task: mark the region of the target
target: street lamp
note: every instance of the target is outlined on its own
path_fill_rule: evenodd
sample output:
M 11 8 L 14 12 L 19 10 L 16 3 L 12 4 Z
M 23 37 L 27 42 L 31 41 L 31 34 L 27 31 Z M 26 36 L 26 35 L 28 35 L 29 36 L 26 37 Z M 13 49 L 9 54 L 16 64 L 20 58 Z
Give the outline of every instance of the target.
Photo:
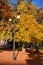
M 13 21 L 11 20 L 13 19 L 9 19 L 9 22 Z
M 13 38 L 13 60 L 16 60 L 15 49 L 15 39 Z M 18 15 L 17 18 L 17 20 L 20 20 L 20 15 Z M 15 30 L 13 33 L 13 37 L 14 37 L 15 33 Z M 15 23 L 15 22 L 14 21 L 14 23 Z
M 14 41 L 15 30 L 12 32 L 13 42 L 13 59 L 16 60 L 15 49 L 15 39 Z M 9 19 L 9 22 L 13 21 L 11 20 L 13 19 Z
M 20 19 L 20 15 L 19 16 L 18 14 L 17 19 Z
M 14 37 L 15 33 L 15 29 L 12 33 L 13 41 L 13 60 L 16 60 L 15 49 L 15 41 Z M 9 19 L 9 22 L 13 21 L 11 20 L 13 19 Z M 14 21 L 14 23 L 15 23 L 15 22 Z
M 13 39 L 13 60 L 16 60 L 15 48 L 15 38 L 14 40 L 15 33 L 15 29 L 12 33 Z M 20 20 L 20 15 L 18 15 L 17 18 L 17 20 Z M 12 20 L 13 19 L 9 19 L 10 23 Z M 15 25 L 15 22 L 14 23 Z M 15 27 L 14 26 L 14 28 L 15 28 Z

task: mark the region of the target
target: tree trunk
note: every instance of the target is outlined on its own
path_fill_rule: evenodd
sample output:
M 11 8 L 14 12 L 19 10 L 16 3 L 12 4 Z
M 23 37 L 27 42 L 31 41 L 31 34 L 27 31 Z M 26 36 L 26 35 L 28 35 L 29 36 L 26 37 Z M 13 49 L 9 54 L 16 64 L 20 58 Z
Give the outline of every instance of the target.
M 22 52 L 25 53 L 25 45 L 23 44 L 22 48 Z

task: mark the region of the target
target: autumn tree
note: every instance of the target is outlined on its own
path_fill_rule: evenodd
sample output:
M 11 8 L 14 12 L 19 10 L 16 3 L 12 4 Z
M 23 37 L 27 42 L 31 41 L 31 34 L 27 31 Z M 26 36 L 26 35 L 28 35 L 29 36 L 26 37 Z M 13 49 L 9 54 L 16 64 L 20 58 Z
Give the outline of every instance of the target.
M 2 2 L 1 2 L 2 0 L 0 2 L 0 8 L 2 8 L 0 9 L 1 14 L 0 17 L 2 17 L 6 19 L 8 19 L 3 21 L 3 22 L 0 23 L 0 30 L 1 32 L 0 32 L 0 38 L 2 40 L 6 39 L 7 40 L 9 39 L 10 42 L 13 38 L 12 38 L 12 32 L 15 31 L 14 40 L 15 40 L 15 42 L 24 42 L 24 43 L 28 43 L 31 42 L 37 44 L 41 43 L 41 41 L 43 41 L 43 24 L 40 24 L 37 21 L 35 16 L 37 14 L 37 12 L 39 13 L 40 12 L 40 15 L 39 18 L 42 18 L 43 17 L 41 13 L 41 11 L 37 11 L 37 10 L 35 10 L 37 8 L 33 4 L 28 4 L 23 2 L 21 4 L 17 5 L 17 10 L 16 13 L 13 10 L 12 6 L 7 4 L 7 5 L 5 6 L 5 4 L 2 4 Z M 9 18 L 12 18 L 13 21 L 13 23 L 10 22 L 8 22 Z M 19 20 L 17 18 L 18 15 L 20 16 L 20 19 Z M 35 10 L 35 11 L 34 11 Z M 14 20 L 13 20 L 14 19 Z
M 43 29 L 43 24 L 39 24 L 36 19 L 35 17 L 38 12 L 38 10 L 37 12 L 38 8 L 37 10 L 36 7 L 32 4 L 27 4 L 23 2 L 23 3 L 18 5 L 17 12 L 18 15 L 20 15 L 20 19 L 18 23 L 16 25 L 16 29 L 15 40 L 18 42 L 22 41 L 22 42 L 26 43 L 27 41 L 27 43 L 31 42 L 37 44 L 39 44 L 43 39 L 43 35 L 42 30 L 43 32 L 42 27 Z M 35 12 L 34 10 L 35 8 L 36 10 Z M 41 12 L 40 9 L 39 12 Z M 33 11 L 34 11 L 34 12 L 33 13 Z
M 0 0 L 0 18 L 3 18 L 7 20 L 10 18 L 14 18 L 15 17 L 14 14 L 15 14 L 13 10 L 14 10 L 11 4 L 8 3 L 7 5 L 8 0 Z
M 10 42 L 12 38 L 12 33 L 14 29 L 14 23 L 11 23 L 15 21 L 16 15 L 16 14 L 13 9 L 12 5 L 8 3 L 8 0 L 0 0 L 0 20 L 1 18 L 5 20 L 2 20 L 2 22 L 0 22 L 0 40 L 8 40 L 8 38 Z M 9 19 L 11 19 L 13 20 L 9 22 Z M 9 37 L 9 35 L 10 35 L 10 36 Z

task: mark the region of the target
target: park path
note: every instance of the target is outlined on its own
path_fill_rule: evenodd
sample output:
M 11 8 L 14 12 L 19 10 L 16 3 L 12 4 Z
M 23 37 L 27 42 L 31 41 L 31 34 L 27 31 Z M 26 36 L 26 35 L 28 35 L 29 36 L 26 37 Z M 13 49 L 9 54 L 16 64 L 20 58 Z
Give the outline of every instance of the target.
M 43 65 L 43 53 L 40 54 L 40 57 L 38 54 L 38 56 L 35 54 L 32 55 L 31 53 L 32 57 L 30 57 L 30 53 L 28 52 L 22 53 L 24 52 L 18 51 L 15 52 L 17 56 L 15 57 L 17 57 L 15 61 L 13 59 L 13 51 L 1 50 L 0 51 L 0 65 Z M 40 52 L 43 52 L 43 49 L 42 51 Z

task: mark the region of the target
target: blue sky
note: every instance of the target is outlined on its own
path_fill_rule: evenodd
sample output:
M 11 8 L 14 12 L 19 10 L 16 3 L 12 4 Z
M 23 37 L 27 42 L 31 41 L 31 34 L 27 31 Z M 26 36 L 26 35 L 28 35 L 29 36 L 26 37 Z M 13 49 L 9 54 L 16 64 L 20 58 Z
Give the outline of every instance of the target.
M 33 0 L 33 3 L 37 5 L 39 2 L 39 0 Z M 9 0 L 13 3 L 17 3 L 18 0 Z M 27 0 L 27 1 L 28 1 L 29 0 Z
M 33 0 L 33 2 L 36 6 L 38 4 L 38 0 Z
M 18 1 L 19 0 L 10 0 L 12 4 L 16 4 Z
M 43 9 L 43 0 L 33 0 L 33 4 Z
M 32 4 L 33 3 L 35 5 L 40 7 L 39 5 L 39 1 L 42 1 L 42 5 L 43 3 L 43 0 L 33 0 Z M 18 0 L 10 0 L 12 4 L 18 3 L 17 2 Z M 41 6 L 41 7 L 42 9 L 43 6 Z

